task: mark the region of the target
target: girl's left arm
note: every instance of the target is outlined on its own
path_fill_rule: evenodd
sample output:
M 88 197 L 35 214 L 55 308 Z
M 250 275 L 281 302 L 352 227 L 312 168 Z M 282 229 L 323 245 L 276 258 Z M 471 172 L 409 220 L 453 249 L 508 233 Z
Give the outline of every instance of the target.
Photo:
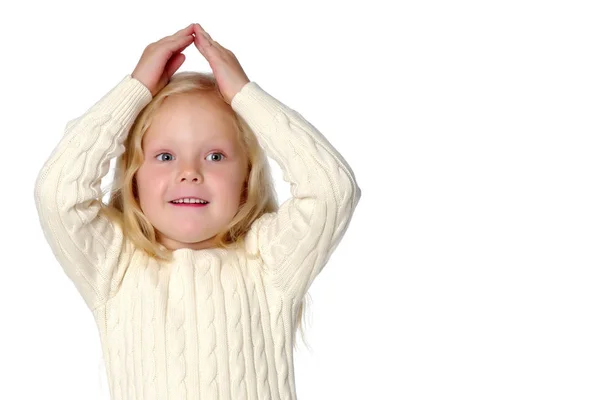
M 250 81 L 236 94 L 231 103 L 232 107 L 251 127 L 268 156 L 274 159 L 282 169 L 284 180 L 291 184 L 291 197 L 281 205 L 277 212 L 264 214 L 255 221 L 246 237 L 247 251 L 259 254 L 264 262 L 266 272 L 275 287 L 290 296 L 303 296 L 327 262 L 345 234 L 361 194 L 352 170 L 346 161 L 319 131 L 297 112 L 283 104 L 265 91 L 256 82 Z

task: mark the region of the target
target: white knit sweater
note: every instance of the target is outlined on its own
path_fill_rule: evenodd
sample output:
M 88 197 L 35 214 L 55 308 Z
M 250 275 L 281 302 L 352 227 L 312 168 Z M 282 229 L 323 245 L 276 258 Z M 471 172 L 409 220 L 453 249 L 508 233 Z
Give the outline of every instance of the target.
M 217 248 L 196 250 L 186 248 L 175 250 L 173 263 L 158 262 L 136 249 L 119 228 L 99 213 L 100 180 L 108 173 L 110 160 L 124 153 L 124 141 L 137 115 L 152 99 L 151 92 L 140 82 L 128 75 L 81 116 L 68 122 L 64 135 L 40 171 L 35 184 L 35 202 L 44 234 L 57 260 L 92 312 L 99 331 L 112 400 L 220 399 L 296 399 L 292 343 L 299 303 L 345 234 L 361 193 L 350 167 L 324 136 L 298 113 L 275 99 L 254 82 L 250 82 L 233 98 L 231 106 L 251 127 L 265 151 L 283 169 L 285 181 L 291 184 L 291 197 L 274 213 L 265 214 L 254 222 L 243 248 L 229 251 Z

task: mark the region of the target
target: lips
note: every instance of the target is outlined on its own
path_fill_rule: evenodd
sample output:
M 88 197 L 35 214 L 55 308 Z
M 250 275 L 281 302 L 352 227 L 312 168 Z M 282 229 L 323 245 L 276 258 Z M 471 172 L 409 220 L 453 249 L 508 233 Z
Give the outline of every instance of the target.
M 208 206 L 208 202 L 207 204 L 199 203 L 176 203 L 168 202 L 171 204 L 178 207 L 197 207 L 199 208 Z

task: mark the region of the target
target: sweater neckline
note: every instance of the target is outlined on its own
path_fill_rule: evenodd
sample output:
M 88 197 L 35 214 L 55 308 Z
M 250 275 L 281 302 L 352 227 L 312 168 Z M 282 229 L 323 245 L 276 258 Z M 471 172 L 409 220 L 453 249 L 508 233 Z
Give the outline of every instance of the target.
M 195 249 L 183 247 L 172 251 L 173 260 L 176 261 L 198 259 L 214 256 L 220 257 L 231 251 L 226 249 L 216 247 L 201 249 Z

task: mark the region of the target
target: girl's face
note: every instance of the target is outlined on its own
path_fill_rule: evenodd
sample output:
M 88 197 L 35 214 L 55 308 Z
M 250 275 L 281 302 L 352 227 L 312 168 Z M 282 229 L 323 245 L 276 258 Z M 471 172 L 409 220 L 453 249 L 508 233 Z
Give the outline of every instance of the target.
M 194 95 L 184 95 L 168 98 L 163 102 L 152 123 L 142 139 L 144 162 L 135 175 L 141 209 L 155 228 L 159 243 L 172 250 L 183 248 L 202 249 L 214 247 L 213 237 L 226 226 L 238 211 L 246 175 L 247 158 L 236 138 L 236 129 L 222 108 L 206 96 Z M 201 207 L 174 205 L 171 200 L 193 197 L 208 200 L 208 204 Z

